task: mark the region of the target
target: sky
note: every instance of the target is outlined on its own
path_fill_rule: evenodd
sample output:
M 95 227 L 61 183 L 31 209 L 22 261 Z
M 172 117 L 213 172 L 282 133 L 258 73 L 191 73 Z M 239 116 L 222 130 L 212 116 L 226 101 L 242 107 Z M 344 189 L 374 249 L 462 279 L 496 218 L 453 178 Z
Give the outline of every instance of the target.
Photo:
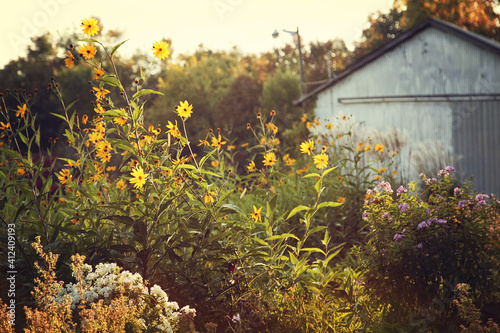
M 229 50 L 236 45 L 239 52 L 258 54 L 293 42 L 292 35 L 281 32 L 278 38 L 273 38 L 272 33 L 277 30 L 299 31 L 303 45 L 318 41 L 323 42 L 341 37 L 349 46 L 361 38 L 361 32 L 367 25 L 368 16 L 378 11 L 388 12 L 394 0 L 175 0 L 120 0 L 17 0 L 4 3 L 0 15 L 0 69 L 10 61 L 25 55 L 31 37 L 40 35 L 48 31 L 55 36 L 65 35 L 74 31 L 81 32 L 80 24 L 82 19 L 90 17 L 98 17 L 105 29 L 116 29 L 123 32 L 122 40 L 128 40 L 119 50 L 124 55 L 129 55 L 135 51 L 150 52 L 153 42 L 164 38 L 171 39 L 174 54 L 191 53 L 201 44 L 212 50 Z

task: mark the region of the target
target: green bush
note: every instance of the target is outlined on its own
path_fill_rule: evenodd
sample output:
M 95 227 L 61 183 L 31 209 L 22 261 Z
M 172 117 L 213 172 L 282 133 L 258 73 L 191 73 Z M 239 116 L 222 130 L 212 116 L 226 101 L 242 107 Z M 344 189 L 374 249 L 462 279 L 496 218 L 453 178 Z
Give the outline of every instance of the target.
M 500 248 L 498 223 L 499 201 L 494 195 L 478 194 L 467 185 L 458 187 L 453 176 L 454 168 L 448 166 L 439 172 L 438 178 L 429 178 L 422 174 L 425 191 L 418 194 L 416 181 L 409 184 L 409 188 L 400 187 L 394 192 L 388 182 L 382 182 L 374 188 L 367 191 L 363 215 L 370 228 L 369 241 L 362 250 L 363 266 L 366 270 L 366 286 L 381 304 L 385 304 L 386 319 L 390 322 L 415 323 L 419 320 L 426 320 L 428 325 L 433 324 L 441 331 L 457 329 L 456 320 L 449 322 L 455 313 L 452 300 L 457 283 L 469 283 L 474 302 L 480 307 L 498 295 L 499 252 Z

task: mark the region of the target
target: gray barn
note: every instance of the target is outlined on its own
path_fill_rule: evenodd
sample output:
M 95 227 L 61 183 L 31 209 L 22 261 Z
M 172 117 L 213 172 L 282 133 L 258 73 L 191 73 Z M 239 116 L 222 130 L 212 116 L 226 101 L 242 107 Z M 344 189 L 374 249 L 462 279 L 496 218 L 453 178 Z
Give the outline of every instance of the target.
M 406 134 L 408 143 L 401 153 L 406 172 L 406 179 L 414 179 L 421 170 L 417 170 L 414 162 L 417 143 L 432 155 L 436 155 L 433 151 L 438 147 L 459 158 L 454 163 L 458 173 L 464 178 L 472 177 L 477 190 L 500 195 L 500 176 L 497 167 L 500 163 L 500 44 L 484 37 L 443 21 L 429 18 L 379 49 L 367 55 L 321 86 L 297 100 L 296 105 L 312 97 L 316 97 L 315 116 L 321 120 L 329 120 L 338 115 L 352 115 L 357 122 L 380 131 L 386 131 L 393 127 Z

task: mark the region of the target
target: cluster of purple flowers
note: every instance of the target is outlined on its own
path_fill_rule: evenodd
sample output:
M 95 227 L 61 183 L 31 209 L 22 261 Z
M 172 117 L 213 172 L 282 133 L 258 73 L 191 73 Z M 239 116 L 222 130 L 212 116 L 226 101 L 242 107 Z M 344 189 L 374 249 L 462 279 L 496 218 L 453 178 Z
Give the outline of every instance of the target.
M 405 213 L 409 208 L 409 205 L 406 203 L 402 203 L 404 204 L 400 204 L 398 205 L 398 209 L 399 209 L 401 213 Z
M 392 218 L 388 212 L 384 212 L 384 215 L 383 213 L 382 218 L 386 218 L 389 220 L 387 221 L 392 221 Z
M 446 219 L 431 218 L 427 220 L 422 222 L 417 225 L 417 229 L 423 229 L 429 226 L 433 223 L 442 224 L 447 223 Z
M 389 193 L 393 193 L 392 187 L 391 187 L 390 183 L 386 181 L 381 181 L 378 186 L 380 189 L 384 189 L 386 193 L 391 194 Z
M 397 194 L 398 196 L 402 194 L 402 193 L 406 193 L 407 191 L 408 190 L 401 185 L 397 190 Z
M 438 175 L 441 176 L 445 177 L 450 175 L 452 173 L 456 171 L 452 166 L 446 166 L 446 167 L 438 172 Z

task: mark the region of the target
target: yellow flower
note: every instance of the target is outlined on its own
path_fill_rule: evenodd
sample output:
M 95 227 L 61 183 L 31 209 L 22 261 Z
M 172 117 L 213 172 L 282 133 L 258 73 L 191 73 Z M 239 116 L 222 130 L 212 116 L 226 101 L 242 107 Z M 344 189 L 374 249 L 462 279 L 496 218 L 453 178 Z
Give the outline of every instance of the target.
M 149 174 L 145 174 L 143 169 L 141 166 L 137 166 L 139 167 L 134 168 L 131 174 L 133 178 L 130 181 L 130 183 L 134 184 L 134 187 L 139 189 L 143 187 L 146 182 L 146 178 L 150 175 Z
M 104 99 L 106 95 L 110 93 L 110 91 L 104 88 L 100 89 L 96 87 L 93 87 L 93 89 L 95 92 L 95 94 L 98 99 Z
M 93 37 L 91 36 L 98 34 L 99 30 L 99 28 L 97 24 L 98 23 L 97 19 L 92 18 L 88 18 L 83 20 L 82 21 L 81 27 L 83 28 L 82 31 L 89 36 Z
M 398 173 L 397 169 L 396 171 L 395 169 L 393 172 L 394 175 L 397 175 Z
M 263 162 L 264 166 L 273 166 L 276 162 L 276 157 L 274 153 L 272 152 L 270 152 L 266 154 L 265 153 Z
M 94 45 L 90 44 L 91 43 L 86 43 L 78 48 L 78 52 L 82 55 L 84 59 L 89 60 L 89 59 L 93 59 L 95 55 L 97 52 L 97 50 Z
M 301 118 L 301 122 L 306 122 L 307 120 L 307 114 L 305 113 L 304 112 Z
M 96 108 L 94 108 L 94 111 L 98 114 L 103 113 L 104 111 L 104 110 L 100 103 L 98 101 L 96 104 Z
M 110 162 L 111 156 L 111 148 L 112 150 L 111 144 L 107 141 L 103 140 L 105 141 L 99 141 L 96 145 L 97 151 L 96 155 L 100 160 L 102 162 Z
M 300 149 L 301 153 L 310 155 L 310 154 L 314 149 L 314 141 L 312 140 L 308 140 L 310 141 L 305 141 L 300 144 Z
M 209 192 L 205 194 L 203 200 L 205 204 L 213 203 L 214 201 L 214 199 L 212 195 L 216 194 L 214 193 L 216 192 L 210 191 Z
M 285 162 L 286 166 L 294 166 L 296 162 L 296 160 L 292 158 L 289 157 L 289 154 L 285 154 L 287 155 L 283 156 L 283 161 Z
M 17 106 L 18 109 L 16 113 L 16 117 L 19 117 L 24 118 L 25 113 L 27 109 L 27 105 L 25 104 L 24 103 L 23 107 Z
M 68 169 L 62 169 L 57 176 L 61 184 L 66 185 L 64 184 L 68 184 L 69 180 L 71 179 L 70 170 Z
M 24 169 L 22 168 L 18 168 L 17 171 L 17 175 L 22 176 L 26 173 Z
M 323 169 L 327 167 L 328 161 L 328 156 L 324 154 L 322 154 L 314 156 L 313 160 L 315 164 L 318 169 Z
M 155 58 L 160 58 L 158 59 L 162 60 L 169 57 L 170 53 L 169 49 L 168 48 L 169 44 L 163 41 L 159 41 L 161 42 L 157 42 L 153 43 L 153 46 L 152 51 L 153 49 Z
M 71 68 L 74 64 L 74 58 L 73 54 L 69 51 L 68 51 L 64 54 L 67 58 L 64 60 L 65 62 L 66 67 Z
M 193 106 L 191 105 L 186 101 L 182 102 L 181 100 L 180 105 L 179 107 L 178 105 L 176 109 L 178 114 L 181 118 L 189 118 L 191 115 Z
M 219 133 L 218 138 L 212 137 L 212 142 L 211 146 L 217 147 L 220 150 L 222 146 L 222 145 L 226 144 L 226 141 L 222 141 L 221 135 Z
M 219 161 L 217 160 L 213 160 L 211 163 L 212 167 L 217 168 L 215 167 L 219 166 Z
M 267 145 L 266 144 L 266 139 L 267 138 L 263 137 L 259 140 L 259 144 L 263 146 Z
M 345 197 L 339 197 L 337 200 L 338 201 L 336 202 L 343 203 L 347 200 L 346 199 Z
M 333 126 L 331 123 L 328 123 L 325 125 L 327 129 L 331 130 Z
M 85 125 L 88 121 L 88 114 L 87 116 L 86 114 L 82 116 L 82 123 Z
M 67 163 L 63 166 L 72 167 L 79 167 L 81 164 L 79 159 L 75 162 L 72 161 L 74 160 L 68 160 Z
M 229 150 L 233 150 L 237 147 L 234 145 L 228 145 L 227 148 Z
M 365 151 L 369 151 L 371 149 L 371 145 L 369 144 L 367 144 L 364 149 Z
M 124 116 L 120 116 L 118 117 L 114 117 L 113 122 L 114 120 L 114 123 L 120 126 L 124 126 L 127 122 L 127 118 L 123 117 Z
M 261 222 L 261 216 L 260 212 L 262 209 L 262 207 L 261 207 L 258 209 L 257 209 L 254 204 L 253 207 L 254 212 L 252 214 L 248 214 L 256 221 L 254 222 Z
M 95 75 L 94 74 L 93 80 L 99 81 L 98 80 L 106 73 L 100 68 L 98 68 L 94 67 L 94 71 Z
M 375 149 L 375 151 L 379 152 L 383 152 L 384 150 L 384 145 L 380 144 L 376 144 Z
M 377 181 L 381 179 L 381 176 L 374 176 L 374 180 Z
M 120 179 L 116 184 L 116 188 L 120 190 L 125 190 L 127 187 L 125 181 L 122 179 Z
M 177 121 L 176 120 L 175 125 L 169 121 L 168 120 L 168 124 L 166 126 L 169 130 L 166 132 L 169 133 L 176 138 L 179 138 L 181 135 L 181 133 L 177 125 Z
M 379 174 L 380 173 L 382 173 L 386 171 L 386 168 L 382 168 L 384 167 L 378 169 Z
M 199 141 L 201 142 L 197 145 L 200 146 L 210 146 L 210 143 L 205 139 L 200 139 Z
M 306 121 L 306 127 L 307 129 L 311 129 L 312 127 L 312 123 L 308 121 L 307 123 Z
M 7 122 L 7 123 L 0 122 L 0 130 L 4 130 L 9 128 L 10 127 L 10 123 Z
M 256 166 L 254 161 L 251 161 L 247 167 L 248 171 L 251 172 L 255 172 L 256 169 L 255 168 Z
M 314 125 L 316 126 L 320 126 L 321 124 L 321 122 L 317 119 L 314 120 Z

